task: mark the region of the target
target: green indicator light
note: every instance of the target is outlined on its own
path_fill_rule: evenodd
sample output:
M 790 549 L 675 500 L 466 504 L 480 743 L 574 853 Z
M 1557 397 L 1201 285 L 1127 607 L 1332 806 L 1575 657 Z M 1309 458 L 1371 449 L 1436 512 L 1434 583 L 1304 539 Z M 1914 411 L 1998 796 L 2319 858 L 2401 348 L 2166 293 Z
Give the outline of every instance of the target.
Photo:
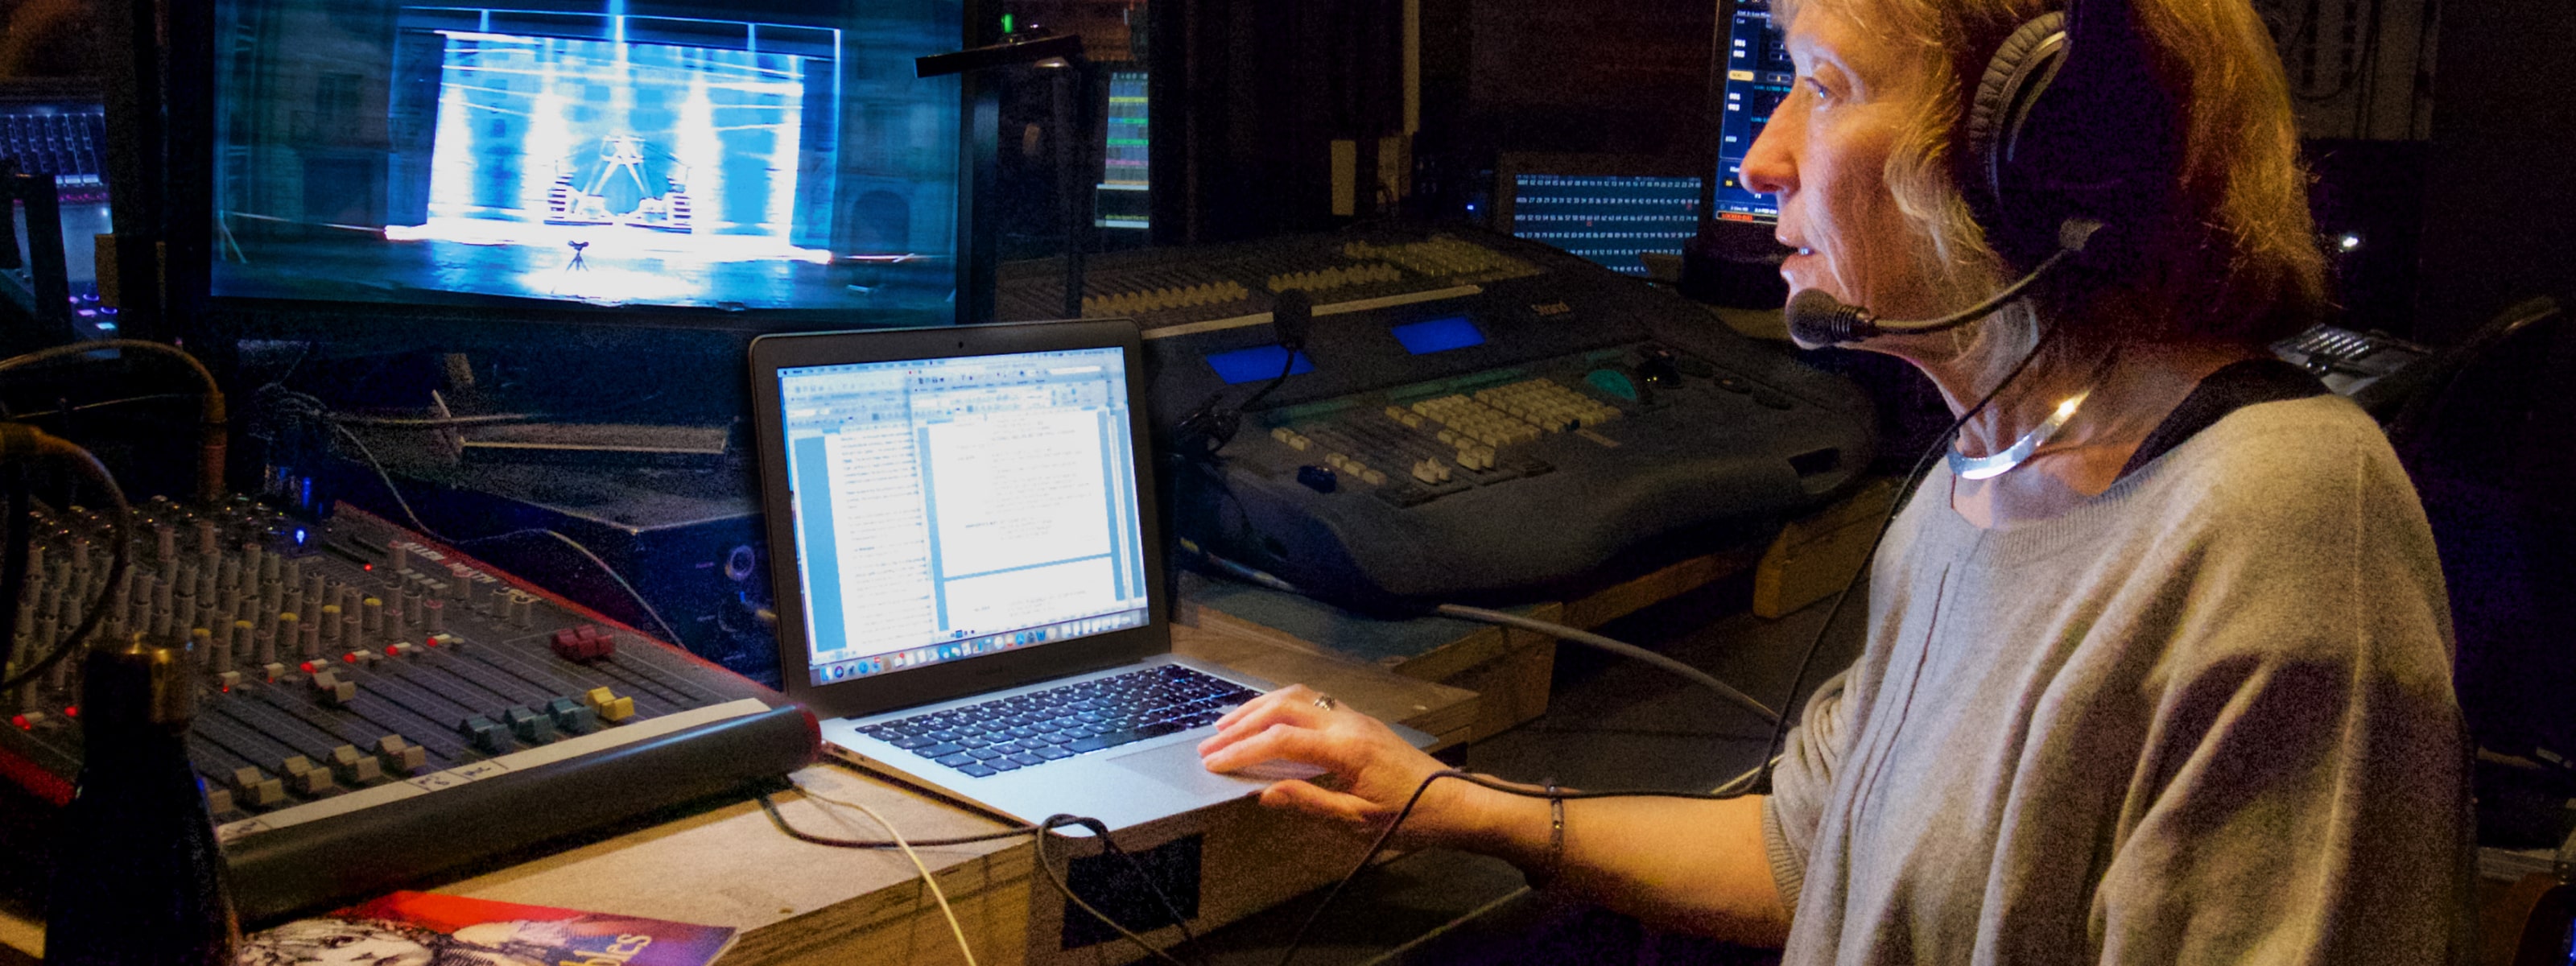
M 1015 32 L 1015 16 L 1010 14 L 1004 14 L 1001 21 L 1003 33 L 1008 34 Z

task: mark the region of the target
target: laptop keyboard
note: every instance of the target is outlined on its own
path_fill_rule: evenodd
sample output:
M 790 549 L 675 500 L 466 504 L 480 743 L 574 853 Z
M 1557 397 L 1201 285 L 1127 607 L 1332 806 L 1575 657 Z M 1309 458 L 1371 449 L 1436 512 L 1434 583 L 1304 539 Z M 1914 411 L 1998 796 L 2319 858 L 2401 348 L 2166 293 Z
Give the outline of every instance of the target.
M 1178 665 L 1166 665 L 867 726 L 863 734 L 974 777 L 986 777 L 1207 725 L 1259 693 Z

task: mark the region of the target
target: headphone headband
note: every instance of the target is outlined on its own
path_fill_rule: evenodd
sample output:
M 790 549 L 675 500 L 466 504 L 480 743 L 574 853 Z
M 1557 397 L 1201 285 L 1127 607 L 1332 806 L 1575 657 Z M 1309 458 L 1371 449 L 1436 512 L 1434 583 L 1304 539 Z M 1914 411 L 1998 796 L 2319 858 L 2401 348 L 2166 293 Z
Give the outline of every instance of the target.
M 2086 218 L 2107 224 L 2109 244 L 2088 249 L 2089 261 L 2116 260 L 2152 224 L 2168 217 L 2177 172 L 2176 109 L 2156 74 L 2131 0 L 2069 0 L 2067 11 L 2034 17 L 2009 36 L 1988 64 L 1968 113 L 1965 148 L 1971 205 L 1992 246 L 2014 267 L 2025 271 L 2059 250 L 2058 232 L 2068 218 Z

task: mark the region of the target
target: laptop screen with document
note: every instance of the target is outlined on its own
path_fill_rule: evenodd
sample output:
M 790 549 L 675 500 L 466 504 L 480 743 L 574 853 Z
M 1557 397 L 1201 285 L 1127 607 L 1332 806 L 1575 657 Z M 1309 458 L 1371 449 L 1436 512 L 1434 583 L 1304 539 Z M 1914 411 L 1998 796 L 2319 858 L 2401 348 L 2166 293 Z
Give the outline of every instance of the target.
M 1125 353 L 1113 347 L 787 368 L 776 370 L 811 685 L 830 684 L 1145 626 L 1151 615 Z

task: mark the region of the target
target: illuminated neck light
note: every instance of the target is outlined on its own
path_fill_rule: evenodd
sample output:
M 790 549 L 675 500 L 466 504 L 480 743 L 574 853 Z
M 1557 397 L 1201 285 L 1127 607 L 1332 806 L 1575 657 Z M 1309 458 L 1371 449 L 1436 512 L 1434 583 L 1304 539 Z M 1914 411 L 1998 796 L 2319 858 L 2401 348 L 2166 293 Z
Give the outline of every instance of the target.
M 1953 447 L 1946 455 L 1949 468 L 1956 477 L 1968 480 L 1985 480 L 2000 476 L 2020 466 L 2064 428 L 2089 396 L 2089 390 L 2062 401 L 2045 421 L 2004 450 L 1982 457 L 1967 457 Z

